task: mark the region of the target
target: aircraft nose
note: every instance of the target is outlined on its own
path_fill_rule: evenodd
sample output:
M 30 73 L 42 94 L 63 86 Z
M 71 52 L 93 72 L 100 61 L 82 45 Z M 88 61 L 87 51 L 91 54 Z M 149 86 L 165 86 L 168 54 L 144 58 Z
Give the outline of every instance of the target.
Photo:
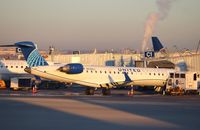
M 24 70 L 25 72 L 30 73 L 31 73 L 31 68 L 30 67 L 26 67 Z

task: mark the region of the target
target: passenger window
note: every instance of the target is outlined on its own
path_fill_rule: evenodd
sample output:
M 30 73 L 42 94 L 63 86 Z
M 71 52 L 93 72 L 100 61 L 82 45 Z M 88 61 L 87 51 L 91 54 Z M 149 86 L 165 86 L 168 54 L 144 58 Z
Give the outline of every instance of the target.
M 20 67 L 23 68 L 23 66 Z
M 18 66 L 15 67 L 18 68 Z
M 148 74 L 151 75 L 151 73 Z
M 5 67 L 8 68 L 8 66 Z
M 107 73 L 105 70 L 105 75 Z
M 10 67 L 13 68 L 13 66 Z

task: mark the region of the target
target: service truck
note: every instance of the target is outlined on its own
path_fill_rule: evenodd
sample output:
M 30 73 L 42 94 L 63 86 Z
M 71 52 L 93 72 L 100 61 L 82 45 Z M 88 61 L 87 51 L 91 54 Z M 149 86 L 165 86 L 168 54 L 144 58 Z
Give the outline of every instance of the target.
M 175 73 L 170 73 L 170 75 L 167 81 L 165 92 L 166 94 L 175 95 L 191 94 L 195 94 L 199 93 L 200 87 L 200 74 L 199 74 L 196 72 L 173 72 Z
M 26 90 L 31 89 L 31 86 L 32 82 L 31 78 L 21 77 L 14 77 L 16 78 L 11 78 L 10 87 L 11 89 L 16 90 L 23 89 L 21 90 Z

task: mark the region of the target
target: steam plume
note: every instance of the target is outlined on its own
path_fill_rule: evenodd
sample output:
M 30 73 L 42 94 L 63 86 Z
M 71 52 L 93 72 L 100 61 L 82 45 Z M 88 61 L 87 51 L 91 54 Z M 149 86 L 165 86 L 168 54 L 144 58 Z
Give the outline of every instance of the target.
M 147 43 L 148 43 L 150 38 L 154 32 L 157 22 L 163 20 L 167 17 L 171 7 L 171 4 L 175 1 L 177 0 L 157 0 L 156 3 L 158 8 L 158 12 L 151 13 L 148 17 L 146 22 L 145 24 L 145 28 L 144 37 L 142 43 L 142 51 L 144 52 L 148 47 Z

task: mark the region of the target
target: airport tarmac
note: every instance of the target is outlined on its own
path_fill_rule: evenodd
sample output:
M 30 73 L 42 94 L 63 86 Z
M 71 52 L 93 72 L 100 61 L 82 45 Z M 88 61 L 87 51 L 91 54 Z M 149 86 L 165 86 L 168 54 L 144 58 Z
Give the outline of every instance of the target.
M 147 94 L 142 95 L 138 94 L 131 96 L 123 95 L 124 91 L 119 90 L 115 90 L 113 95 L 109 96 L 102 96 L 99 94 L 92 96 L 87 96 L 77 93 L 66 92 L 65 90 L 40 90 L 38 93 L 34 94 L 24 91 L 17 91 L 15 92 L 7 90 L 0 90 L 0 129 L 5 130 L 9 129 L 22 130 L 45 130 L 43 129 L 53 130 L 57 129 L 62 130 L 70 129 L 77 130 L 83 130 L 90 129 L 101 130 L 105 129 L 114 130 L 119 130 L 123 129 L 127 130 L 132 129 L 152 130 L 159 129 L 198 129 L 200 122 L 199 118 L 200 112 L 200 96 L 196 95 L 188 96 L 167 96 Z

